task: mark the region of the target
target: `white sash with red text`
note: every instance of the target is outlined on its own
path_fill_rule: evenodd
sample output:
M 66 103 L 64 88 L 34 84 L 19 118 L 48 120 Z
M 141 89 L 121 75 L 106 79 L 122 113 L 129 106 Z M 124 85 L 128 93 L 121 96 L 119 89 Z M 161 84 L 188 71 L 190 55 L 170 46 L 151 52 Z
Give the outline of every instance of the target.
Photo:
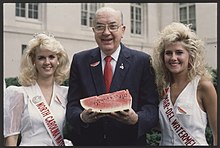
M 35 107 L 38 111 L 43 120 L 43 122 L 51 138 L 56 146 L 65 146 L 62 134 L 61 133 L 57 123 L 48 105 L 44 100 L 45 100 L 42 96 L 38 95 L 32 93 L 32 91 L 30 87 L 24 87 L 25 90 L 30 98 L 32 103 L 33 103 Z M 53 123 L 53 126 L 49 126 L 52 125 Z
M 176 116 L 174 112 L 174 110 L 171 102 L 168 96 L 168 93 L 170 90 L 169 86 L 168 88 L 164 89 L 163 100 L 163 107 L 165 115 L 167 118 L 169 122 L 170 126 L 173 131 L 184 145 L 189 146 L 198 145 L 199 143 L 190 133 L 190 132 L 186 130 L 186 129 L 181 123 Z

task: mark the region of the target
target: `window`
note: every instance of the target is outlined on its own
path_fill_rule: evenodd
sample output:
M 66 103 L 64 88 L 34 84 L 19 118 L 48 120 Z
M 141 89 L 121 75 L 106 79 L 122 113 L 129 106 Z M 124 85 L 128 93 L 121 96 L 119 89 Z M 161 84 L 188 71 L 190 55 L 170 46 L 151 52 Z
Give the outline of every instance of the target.
M 22 44 L 21 46 L 22 50 L 22 54 L 23 54 L 25 49 L 26 49 L 27 45 Z
M 38 14 L 39 16 L 38 12 L 39 14 L 38 10 L 39 12 L 39 3 L 16 3 L 16 16 L 21 17 L 34 19 L 38 19 L 39 18 Z
M 92 27 L 93 22 L 92 24 L 92 22 L 95 15 L 96 10 L 103 6 L 103 4 L 95 3 L 82 3 L 81 6 L 81 25 L 85 26 Z
M 196 31 L 196 14 L 195 7 L 195 3 L 179 3 L 179 14 L 180 22 L 186 24 L 192 24 L 192 29 Z
M 25 3 L 16 3 L 16 16 L 25 17 Z
M 29 3 L 28 6 L 28 16 L 29 18 L 38 19 L 38 4 L 36 3 Z
M 131 6 L 131 32 L 132 34 L 136 34 L 140 35 L 142 34 L 143 18 L 142 20 L 143 14 L 143 8 L 141 3 L 132 3 Z

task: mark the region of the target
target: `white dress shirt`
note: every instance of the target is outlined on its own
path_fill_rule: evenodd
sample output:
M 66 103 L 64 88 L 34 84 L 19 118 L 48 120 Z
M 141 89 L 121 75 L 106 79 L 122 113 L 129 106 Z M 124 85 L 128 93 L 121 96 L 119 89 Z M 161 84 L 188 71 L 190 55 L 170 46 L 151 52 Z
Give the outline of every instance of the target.
M 119 55 L 121 48 L 120 44 L 119 46 L 113 54 L 111 55 L 112 59 L 110 63 L 111 63 L 113 75 L 114 75 L 115 68 L 118 60 Z M 101 53 L 102 67 L 102 71 L 104 76 L 104 67 L 106 62 L 105 61 L 105 57 L 108 56 L 104 54 L 102 50 L 101 49 Z

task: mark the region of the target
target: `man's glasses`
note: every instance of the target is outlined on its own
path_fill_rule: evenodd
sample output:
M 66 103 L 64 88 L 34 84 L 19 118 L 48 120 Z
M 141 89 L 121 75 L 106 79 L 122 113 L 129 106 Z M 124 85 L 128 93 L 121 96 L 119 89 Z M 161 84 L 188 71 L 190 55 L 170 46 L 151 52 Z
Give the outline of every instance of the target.
M 119 30 L 117 29 L 121 26 L 123 25 L 121 25 L 119 26 L 115 24 L 104 24 L 106 25 L 102 24 L 97 24 L 94 28 L 95 32 L 98 33 L 103 33 L 106 28 L 107 27 L 110 32 L 115 32 Z

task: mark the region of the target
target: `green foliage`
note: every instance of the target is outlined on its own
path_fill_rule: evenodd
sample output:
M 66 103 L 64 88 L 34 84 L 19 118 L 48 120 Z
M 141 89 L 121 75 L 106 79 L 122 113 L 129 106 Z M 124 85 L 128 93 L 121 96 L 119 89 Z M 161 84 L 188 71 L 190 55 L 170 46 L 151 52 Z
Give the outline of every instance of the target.
M 161 132 L 155 130 L 151 130 L 150 132 L 146 134 L 147 138 L 147 141 L 150 146 L 159 146 L 160 141 L 161 137 Z M 208 141 L 209 146 L 212 146 L 213 144 L 213 140 L 211 128 L 210 129 L 209 124 L 206 129 L 206 134 L 205 132 L 207 143 Z
M 216 89 L 217 87 L 217 70 L 216 69 L 212 69 L 211 72 L 213 79 L 213 84 L 215 87 Z
M 67 86 L 69 86 L 69 79 L 68 79 L 64 81 L 62 85 Z
M 5 78 L 6 87 L 11 86 L 9 85 L 20 86 L 19 82 L 18 84 L 18 78 L 16 77 L 8 77 L 10 78 Z
M 160 132 L 155 130 L 151 130 L 150 132 L 146 134 L 147 139 L 147 143 L 152 146 L 159 146 L 160 141 L 161 137 L 161 133 Z
M 209 128 L 209 124 L 206 129 L 205 135 L 206 133 L 206 139 L 209 145 L 212 146 L 213 144 L 213 140 L 212 131 L 210 127 Z

